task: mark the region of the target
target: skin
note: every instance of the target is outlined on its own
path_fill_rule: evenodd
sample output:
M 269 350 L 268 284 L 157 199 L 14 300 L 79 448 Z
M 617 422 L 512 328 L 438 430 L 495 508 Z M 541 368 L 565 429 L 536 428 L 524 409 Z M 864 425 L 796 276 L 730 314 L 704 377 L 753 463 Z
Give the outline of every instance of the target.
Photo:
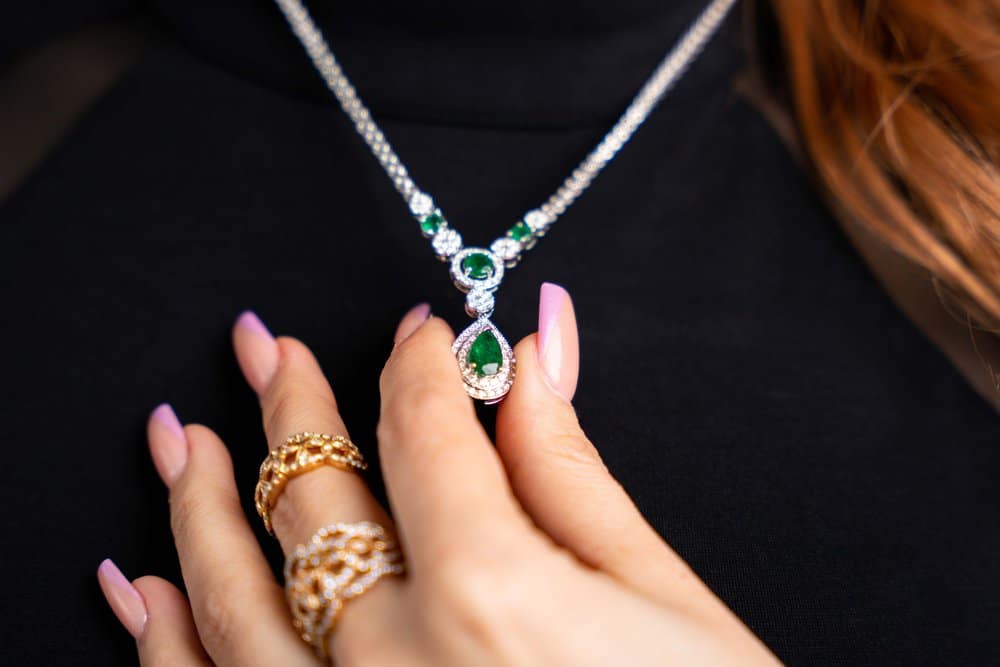
M 556 380 L 547 354 L 540 362 L 535 334 L 517 344 L 518 377 L 498 411 L 496 444 L 489 441 L 461 384 L 450 348 L 454 335 L 446 323 L 417 306 L 403 319 L 380 380 L 381 414 L 376 439 L 395 524 L 357 475 L 328 467 L 292 479 L 272 514 L 276 534 L 286 555 L 319 527 L 337 521 L 374 520 L 398 534 L 407 564 L 406 577 L 385 577 L 362 596 L 347 603 L 328 647 L 337 665 L 554 665 L 775 664 L 779 662 L 645 521 L 582 431 L 569 398 L 575 389 L 576 331 L 571 305 L 555 327 L 562 340 Z M 169 490 L 172 528 L 190 601 L 168 581 L 146 576 L 132 583 L 146 615 L 112 606 L 135 637 L 142 666 L 171 665 L 313 665 L 322 663 L 293 630 L 281 587 L 270 570 L 239 503 L 228 449 L 210 429 L 199 425 L 181 426 L 155 414 L 149 425 L 150 452 Z M 291 338 L 272 339 L 265 329 L 245 324 L 234 329 L 234 349 L 250 385 L 258 392 L 268 443 L 277 447 L 291 433 L 307 430 L 347 434 L 334 396 L 316 360 L 304 344 Z M 106 585 L 127 598 L 128 581 Z

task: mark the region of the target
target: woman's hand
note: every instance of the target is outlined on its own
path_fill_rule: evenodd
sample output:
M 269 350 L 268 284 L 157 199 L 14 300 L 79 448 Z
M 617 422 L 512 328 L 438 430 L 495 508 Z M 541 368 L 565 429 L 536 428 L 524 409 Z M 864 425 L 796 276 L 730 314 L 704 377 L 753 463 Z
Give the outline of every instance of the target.
M 372 521 L 398 533 L 408 569 L 405 577 L 383 577 L 367 592 L 347 602 L 328 646 L 338 665 L 471 665 L 774 664 L 776 659 L 647 524 L 580 429 L 570 400 L 577 381 L 577 335 L 571 300 L 562 288 L 544 285 L 538 333 L 517 344 L 517 381 L 499 409 L 496 447 L 487 438 L 464 391 L 450 348 L 454 336 L 448 326 L 419 305 L 404 317 L 382 376 L 378 446 L 395 525 L 372 497 L 360 476 L 327 466 L 291 480 L 276 505 L 271 519 L 285 555 L 323 526 L 337 522 Z M 170 493 L 171 521 L 190 604 L 174 586 L 156 577 L 143 577 L 130 584 L 108 560 L 100 567 L 101 584 L 115 612 L 137 640 L 141 664 L 314 665 L 319 660 L 293 629 L 288 607 L 241 509 L 228 452 L 216 435 L 201 425 L 182 427 L 168 407 L 159 408 L 149 422 L 149 440 L 153 460 Z M 346 435 L 333 394 L 313 356 L 303 344 L 290 338 L 274 339 L 254 315 L 245 314 L 234 329 L 235 352 L 248 382 L 259 395 L 267 439 L 272 449 L 300 430 Z

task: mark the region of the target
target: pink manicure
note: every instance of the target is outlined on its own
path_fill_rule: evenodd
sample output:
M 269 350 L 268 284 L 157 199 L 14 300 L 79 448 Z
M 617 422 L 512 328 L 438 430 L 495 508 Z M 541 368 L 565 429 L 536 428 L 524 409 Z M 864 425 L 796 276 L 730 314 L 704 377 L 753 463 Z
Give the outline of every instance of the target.
M 553 283 L 542 283 L 539 301 L 538 350 L 539 362 L 553 389 L 567 400 L 571 400 L 575 392 L 579 371 L 579 346 L 575 314 L 571 298 L 565 289 Z
M 111 608 L 121 623 L 136 640 L 142 636 L 148 617 L 146 605 L 140 593 L 128 580 L 110 559 L 105 559 L 100 565 L 97 572 L 99 584 Z
M 261 320 L 254 312 L 248 310 L 241 313 L 237 320 L 236 326 L 246 329 L 273 341 L 274 337 Z
M 171 406 L 164 403 L 157 407 L 151 414 L 147 427 L 147 433 L 151 455 L 155 466 L 161 478 L 168 487 L 172 485 L 181 474 L 186 466 L 189 451 L 186 436 L 180 422 Z
M 404 316 L 398 325 L 396 333 L 394 337 L 394 343 L 398 344 L 407 338 L 430 317 L 430 305 L 426 303 L 420 303 L 409 310 Z
M 247 381 L 259 395 L 264 391 L 277 371 L 280 354 L 276 340 L 257 315 L 250 311 L 246 311 L 238 317 L 233 330 L 233 341 L 237 359 Z

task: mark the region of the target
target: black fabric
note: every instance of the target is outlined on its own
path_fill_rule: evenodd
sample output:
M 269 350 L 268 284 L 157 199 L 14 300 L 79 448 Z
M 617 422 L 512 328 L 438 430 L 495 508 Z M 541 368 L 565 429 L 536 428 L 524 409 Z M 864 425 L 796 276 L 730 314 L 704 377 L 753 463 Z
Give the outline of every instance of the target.
M 783 660 L 801 665 L 986 665 L 1000 661 L 997 417 L 882 293 L 775 134 L 731 85 L 743 62 L 737 25 L 730 25 L 594 186 L 504 282 L 495 319 L 513 341 L 535 330 L 538 286 L 544 279 L 564 284 L 574 296 L 581 329 L 580 418 L 613 472 L 664 537 Z M 0 298 L 3 304 L 2 421 L 7 450 L 2 488 L 5 662 L 9 664 L 132 664 L 135 649 L 102 600 L 93 572 L 108 554 L 132 577 L 154 572 L 181 581 L 167 522 L 166 496 L 145 451 L 143 421 L 156 403 L 170 400 L 184 420 L 211 424 L 230 445 L 247 509 L 264 445 L 254 398 L 240 377 L 229 346 L 228 331 L 239 310 L 253 307 L 276 332 L 296 335 L 310 344 L 329 373 L 352 434 L 373 461 L 378 377 L 398 316 L 422 299 L 457 327 L 464 326 L 461 298 L 363 144 L 315 82 L 309 65 L 270 4 L 165 2 L 150 12 L 172 36 L 97 105 L 24 186 L 0 207 Z M 485 9 L 465 2 L 399 3 L 317 10 L 343 63 L 417 181 L 430 192 L 469 241 L 485 243 L 548 194 L 601 135 L 701 3 L 630 0 L 546 4 L 513 0 Z M 276 564 L 276 543 L 263 541 Z

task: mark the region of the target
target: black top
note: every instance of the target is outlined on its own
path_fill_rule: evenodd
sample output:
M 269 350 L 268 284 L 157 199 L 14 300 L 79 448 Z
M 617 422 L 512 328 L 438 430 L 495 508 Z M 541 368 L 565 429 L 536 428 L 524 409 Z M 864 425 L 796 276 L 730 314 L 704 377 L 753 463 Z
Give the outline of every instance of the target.
M 585 428 L 616 475 L 664 537 L 781 658 L 792 664 L 996 664 L 1000 659 L 1000 484 L 1000 432 L 996 415 L 882 292 L 773 130 L 733 88 L 734 75 L 746 65 L 736 25 L 729 25 L 596 183 L 505 280 L 494 319 L 513 342 L 535 329 L 538 285 L 546 279 L 565 285 L 575 298 L 582 339 L 581 381 L 575 402 Z M 255 399 L 241 378 L 228 343 L 229 328 L 240 309 L 255 308 L 274 331 L 298 336 L 312 346 L 330 376 L 351 432 L 373 462 L 378 376 L 400 314 L 423 299 L 457 328 L 465 325 L 461 298 L 378 165 L 323 89 L 277 10 L 265 1 L 163 2 L 144 10 L 169 36 L 92 109 L 25 184 L 0 207 L 0 300 L 3 304 L 2 422 L 8 452 L 2 490 L 5 662 L 12 664 L 132 664 L 134 647 L 101 598 L 93 572 L 101 558 L 112 555 L 130 577 L 154 572 L 181 581 L 168 525 L 166 495 L 148 458 L 142 427 L 153 405 L 170 400 L 183 420 L 206 422 L 230 444 L 247 509 L 264 447 Z M 546 2 L 509 0 L 502 5 L 450 2 L 343 3 L 315 11 L 343 65 L 415 178 L 471 243 L 487 243 L 549 194 L 607 129 L 703 1 Z M 264 540 L 274 564 L 280 556 L 275 542 Z

